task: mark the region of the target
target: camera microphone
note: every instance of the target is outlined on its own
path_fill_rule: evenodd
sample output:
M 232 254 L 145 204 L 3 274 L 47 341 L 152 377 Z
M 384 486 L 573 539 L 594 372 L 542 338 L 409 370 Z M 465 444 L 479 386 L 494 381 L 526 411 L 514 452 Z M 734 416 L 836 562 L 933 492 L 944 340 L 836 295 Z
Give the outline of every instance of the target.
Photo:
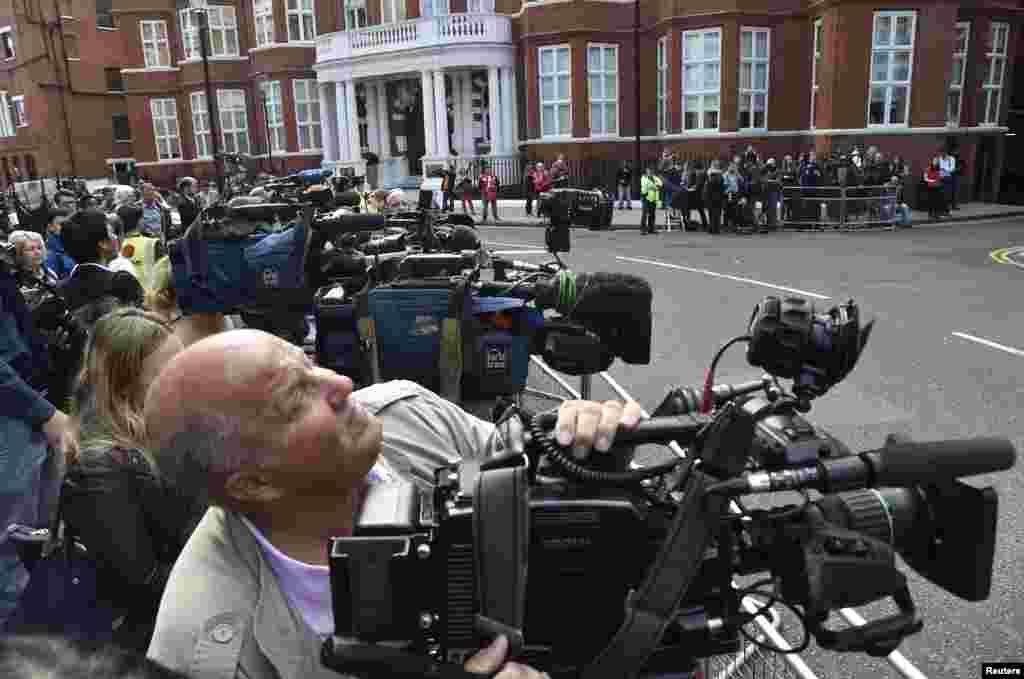
M 717 492 L 738 494 L 814 488 L 825 494 L 867 487 L 896 486 L 908 487 L 944 482 L 957 478 L 1006 470 L 1014 466 L 1017 452 L 1007 438 L 979 437 L 970 439 L 929 442 L 889 441 L 883 448 L 853 456 L 819 462 L 814 466 L 770 472 L 759 472 L 745 475 L 717 485 Z

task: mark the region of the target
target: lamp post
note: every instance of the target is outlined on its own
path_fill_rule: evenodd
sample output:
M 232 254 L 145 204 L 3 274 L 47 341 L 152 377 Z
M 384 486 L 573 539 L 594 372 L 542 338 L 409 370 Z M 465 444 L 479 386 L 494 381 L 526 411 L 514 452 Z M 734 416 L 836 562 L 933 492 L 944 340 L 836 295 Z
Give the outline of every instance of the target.
M 265 87 L 261 91 L 261 96 L 264 114 L 265 132 L 267 144 L 267 150 L 269 173 L 273 174 L 274 170 L 272 154 L 272 142 L 269 121 L 268 93 Z
M 639 186 L 640 178 L 642 174 L 640 166 L 640 102 L 641 98 L 640 81 L 641 70 L 640 66 L 639 35 L 640 11 L 640 0 L 634 0 L 633 35 L 634 59 L 634 83 L 635 93 L 634 110 L 635 114 L 634 123 L 635 129 L 634 152 L 634 169 L 633 174 Z
M 199 20 L 199 33 L 200 51 L 203 63 L 207 113 L 208 114 L 211 151 L 217 183 L 218 195 L 224 196 L 224 179 L 219 151 L 219 146 L 214 109 L 213 96 L 210 78 L 208 55 L 209 33 L 207 11 L 202 0 L 191 0 L 189 10 Z

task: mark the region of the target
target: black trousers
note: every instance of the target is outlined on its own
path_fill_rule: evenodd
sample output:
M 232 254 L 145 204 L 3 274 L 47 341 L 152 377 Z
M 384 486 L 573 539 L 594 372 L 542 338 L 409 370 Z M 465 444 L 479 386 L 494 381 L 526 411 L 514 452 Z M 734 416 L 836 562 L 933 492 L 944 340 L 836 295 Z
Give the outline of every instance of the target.
M 723 206 L 713 204 L 707 206 L 709 218 L 709 233 L 716 234 L 720 232 L 723 208 Z
M 643 233 L 655 233 L 656 217 L 656 203 L 643 198 L 642 205 L 641 229 Z

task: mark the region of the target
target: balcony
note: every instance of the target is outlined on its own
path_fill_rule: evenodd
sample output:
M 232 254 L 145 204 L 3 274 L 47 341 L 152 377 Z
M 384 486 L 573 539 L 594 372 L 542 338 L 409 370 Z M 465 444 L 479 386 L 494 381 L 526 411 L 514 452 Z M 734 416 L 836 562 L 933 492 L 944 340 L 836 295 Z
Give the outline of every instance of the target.
M 492 14 L 468 13 L 419 18 L 401 22 L 379 25 L 351 31 L 343 31 L 322 35 L 316 41 L 317 63 L 330 62 L 365 56 L 376 56 L 410 50 L 448 46 L 462 47 L 491 44 L 512 44 L 512 25 L 509 17 Z

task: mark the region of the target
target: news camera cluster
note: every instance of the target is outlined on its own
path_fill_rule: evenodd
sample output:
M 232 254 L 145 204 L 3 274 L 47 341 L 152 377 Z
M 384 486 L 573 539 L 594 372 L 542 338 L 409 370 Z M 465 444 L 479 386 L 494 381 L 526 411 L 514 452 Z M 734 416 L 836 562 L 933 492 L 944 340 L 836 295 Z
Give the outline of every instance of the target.
M 854 453 L 804 417 L 812 403 L 851 373 L 872 330 L 852 301 L 821 312 L 803 299 L 767 297 L 756 307 L 746 332 L 720 348 L 701 387 L 672 389 L 653 416 L 632 430 L 619 430 L 613 451 L 578 459 L 552 436 L 556 413 L 505 412 L 521 421 L 523 435 L 501 459 L 465 461 L 439 471 L 433 491 L 400 482 L 372 487 L 354 536 L 333 538 L 328 542 L 336 631 L 321 649 L 324 666 L 355 677 L 472 677 L 459 664 L 484 641 L 503 633 L 511 642 L 511 656 L 560 678 L 611 679 L 691 671 L 699 658 L 737 651 L 741 639 L 778 653 L 803 651 L 813 638 L 825 649 L 884 657 L 923 626 L 896 555 L 925 578 L 968 602 L 989 597 L 994 554 L 998 501 L 994 489 L 966 484 L 961 478 L 1010 469 L 1017 455 L 1009 440 L 996 438 L 919 442 L 891 435 L 880 449 Z M 778 605 L 787 608 L 801 621 L 805 637 L 793 648 L 782 648 L 750 635 L 747 625 Z M 727 347 L 746 342 L 748 364 L 767 372 L 761 379 L 738 385 L 714 384 L 715 366 Z M 897 611 L 859 627 L 838 629 L 828 624 L 834 611 L 890 599 Z M 686 455 L 659 465 L 639 468 L 633 463 L 636 445 L 677 442 Z M 796 492 L 801 501 L 779 500 L 779 491 Z M 743 588 L 735 584 L 741 575 L 757 579 Z M 550 304 L 551 289 L 534 295 Z M 758 509 L 746 505 L 756 495 Z

